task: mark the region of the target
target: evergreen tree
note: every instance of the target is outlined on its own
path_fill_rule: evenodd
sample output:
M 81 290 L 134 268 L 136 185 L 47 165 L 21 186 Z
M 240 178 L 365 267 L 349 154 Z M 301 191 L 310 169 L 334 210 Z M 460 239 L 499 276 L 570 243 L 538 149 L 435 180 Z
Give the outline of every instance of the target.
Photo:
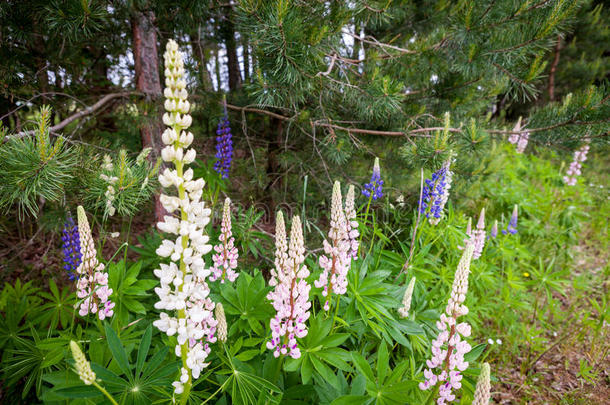
M 242 161 L 252 186 L 245 192 L 271 204 L 291 198 L 302 186 L 302 174 L 308 174 L 315 187 L 326 187 L 336 175 L 351 178 L 368 170 L 370 154 L 380 156 L 387 164 L 438 169 L 451 151 L 484 157 L 491 141 L 510 137 L 520 115 L 523 123 L 517 135 L 528 133 L 531 145 L 574 150 L 587 136 L 593 148 L 606 145 L 609 127 L 608 92 L 608 51 L 598 44 L 608 43 L 607 11 L 600 2 L 588 1 L 395 1 L 316 2 L 300 0 L 242 0 L 234 4 L 212 1 L 134 1 L 124 2 L 59 0 L 51 2 L 29 1 L 0 4 L 0 104 L 2 121 L 11 136 L 22 137 L 32 133 L 24 125 L 43 101 L 53 106 L 49 133 L 115 150 L 126 146 L 133 155 L 159 138 L 160 92 L 164 80 L 157 51 L 170 37 L 186 44 L 189 85 L 198 103 L 193 113 L 204 125 L 197 129 L 202 147 L 209 148 L 221 110 L 221 92 L 228 90 L 229 119 L 242 121 L 236 136 L 236 149 L 244 151 Z M 457 172 L 467 178 L 476 168 L 472 161 L 458 159 Z

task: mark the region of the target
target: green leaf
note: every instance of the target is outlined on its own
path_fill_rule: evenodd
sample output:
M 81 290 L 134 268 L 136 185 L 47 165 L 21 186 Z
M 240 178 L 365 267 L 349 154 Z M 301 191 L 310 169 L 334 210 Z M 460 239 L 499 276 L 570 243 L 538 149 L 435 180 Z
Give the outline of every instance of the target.
M 302 362 L 301 369 L 301 376 L 303 384 L 308 384 L 311 380 L 312 375 L 313 371 L 313 365 L 310 361 L 309 356 L 305 356 Z
M 135 374 L 136 378 L 140 376 L 140 372 L 148 354 L 148 351 L 150 346 L 152 335 L 152 325 L 149 325 L 143 335 L 140 344 L 137 355 L 136 366 Z
M 162 349 L 153 355 L 151 359 L 147 362 L 145 364 L 142 371 L 142 375 L 145 376 L 152 374 L 163 361 L 167 355 L 169 351 L 168 347 L 163 347 Z
M 347 339 L 350 335 L 347 333 L 336 333 L 328 336 L 321 341 L 320 344 L 325 347 L 334 347 L 338 346 L 347 340 Z
M 146 314 L 146 309 L 143 304 L 142 304 L 138 301 L 136 299 L 125 297 L 123 297 L 122 304 L 130 311 L 136 313 L 142 314 Z
M 359 396 L 364 395 L 366 388 L 366 379 L 362 374 L 358 374 L 352 381 L 351 388 L 351 394 L 355 396 Z
M 339 388 L 336 376 L 334 372 L 324 363 L 314 356 L 309 356 L 310 359 L 315 369 L 326 381 L 326 382 L 330 384 L 336 388 Z
M 366 404 L 371 402 L 368 397 L 364 396 L 352 395 L 347 395 L 338 398 L 331 402 L 331 405 L 347 405 Z
M 91 363 L 92 370 L 96 373 L 96 376 L 103 381 L 105 385 L 109 385 L 114 386 L 120 388 L 124 388 L 129 386 L 129 382 L 117 375 L 111 371 L 95 363 Z
M 290 358 L 286 359 L 285 363 L 284 364 L 284 370 L 290 372 L 292 372 L 297 371 L 303 360 L 303 357 L 302 357 L 298 359 Z
M 129 379 L 132 383 L 132 377 L 127 355 L 124 348 L 121 343 L 115 331 L 107 324 L 105 324 L 105 329 L 106 335 L 108 342 L 109 347 L 113 355 L 113 359 L 117 362 L 121 370 Z
M 465 354 L 464 356 L 464 360 L 468 362 L 473 362 L 482 354 L 485 349 L 487 345 L 483 343 L 483 344 L 476 345 L 470 352 Z
M 375 383 L 375 378 L 373 374 L 372 370 L 369 364 L 365 358 L 359 353 L 355 352 L 351 352 L 355 367 L 366 377 L 369 382 Z
M 73 399 L 80 398 L 94 398 L 103 395 L 98 389 L 93 386 L 81 385 L 77 386 L 69 387 L 54 389 L 53 391 L 55 394 L 63 398 Z
M 254 350 L 247 350 L 237 355 L 236 358 L 241 361 L 248 361 L 256 356 L 261 352 L 257 349 L 252 349 Z
M 387 346 L 384 341 L 381 341 L 377 352 L 377 375 L 379 384 L 383 384 L 389 367 L 389 356 Z

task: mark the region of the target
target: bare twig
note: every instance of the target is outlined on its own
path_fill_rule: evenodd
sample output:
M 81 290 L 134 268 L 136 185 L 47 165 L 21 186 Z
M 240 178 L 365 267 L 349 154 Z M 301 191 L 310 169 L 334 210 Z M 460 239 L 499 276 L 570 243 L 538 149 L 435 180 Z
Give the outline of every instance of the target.
M 51 91 L 53 92 L 44 92 L 36 94 L 27 100 L 20 100 L 22 104 L 0 117 L 0 120 L 2 120 L 11 115 L 12 115 L 21 109 L 26 107 L 34 100 L 41 97 L 45 98 L 49 96 L 64 96 L 69 98 L 79 103 L 84 106 L 86 105 L 82 101 L 75 97 L 69 94 L 62 92 L 57 92 Z
M 106 95 L 90 107 L 87 107 L 68 117 L 56 125 L 49 128 L 50 133 L 56 132 L 64 128 L 71 123 L 95 112 L 101 108 L 110 101 L 116 98 L 129 96 L 138 93 L 130 91 L 129 92 L 111 93 Z M 5 137 L 4 141 L 7 141 L 11 137 L 22 138 L 34 134 L 36 130 L 30 130 L 26 131 L 23 131 L 16 134 Z
M 328 69 L 324 72 L 318 72 L 316 75 L 316 77 L 321 76 L 328 76 L 331 72 L 337 59 L 337 54 L 335 53 L 333 53 Z
M 279 114 L 270 111 L 257 108 L 247 107 L 241 107 L 229 104 L 226 104 L 227 108 L 232 110 L 241 111 L 252 112 L 264 114 L 281 120 L 289 120 L 292 118 Z
M 429 133 L 427 132 L 438 130 L 445 130 L 445 127 L 436 127 L 420 128 L 411 130 L 403 131 L 391 131 L 373 130 L 360 128 L 346 127 L 333 124 L 325 122 L 315 121 L 312 125 L 317 126 L 326 127 L 335 129 L 342 130 L 352 133 L 356 133 L 372 135 L 391 136 L 403 136 L 410 137 L 408 136 L 430 137 L 429 135 L 416 135 L 418 134 Z M 449 128 L 448 130 L 451 132 L 462 132 L 462 130 L 458 128 Z
M 392 45 L 380 42 L 376 39 L 372 37 L 368 36 L 368 40 L 366 36 L 361 37 L 348 31 L 341 31 L 345 34 L 351 36 L 356 39 L 362 42 L 378 46 L 378 47 L 385 48 L 393 50 L 400 52 L 404 54 L 416 54 L 420 52 L 403 48 Z

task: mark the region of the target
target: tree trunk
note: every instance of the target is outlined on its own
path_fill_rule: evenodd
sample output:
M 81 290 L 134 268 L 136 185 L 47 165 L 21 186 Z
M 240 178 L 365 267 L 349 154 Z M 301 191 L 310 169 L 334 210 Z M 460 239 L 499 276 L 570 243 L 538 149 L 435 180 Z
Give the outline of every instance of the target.
M 244 76 L 244 82 L 248 82 L 250 77 L 250 59 L 249 44 L 247 36 L 243 35 L 242 41 L 243 53 Z
M 199 27 L 196 33 L 190 34 L 190 40 L 194 55 L 198 63 L 198 68 L 200 72 L 200 76 L 202 89 L 206 92 L 211 92 L 213 89 L 212 78 L 207 66 L 210 58 L 211 51 L 208 45 L 202 36 L 201 28 Z
M 361 41 L 354 39 L 351 58 L 355 60 L 358 60 L 360 55 L 360 51 Z M 354 27 L 354 31 L 355 35 L 360 36 L 361 32 L 361 24 L 359 23 L 355 23 Z
M 145 101 L 143 107 L 143 114 L 147 116 L 140 128 L 143 148 L 149 147 L 153 150 L 149 156 L 152 160 L 156 160 L 160 155 L 162 145 L 161 136 L 162 128 L 160 103 L 159 103 L 162 93 L 159 71 L 159 65 L 157 45 L 157 38 L 154 11 L 135 11 L 131 19 L 133 38 L 133 54 L 134 60 L 136 89 L 145 95 Z M 165 212 L 157 196 L 155 196 L 155 216 L 157 221 L 161 221 Z
M 215 56 L 215 73 L 217 85 L 217 91 L 220 92 L 222 91 L 222 85 L 221 87 L 222 82 L 222 78 L 220 70 L 220 57 L 219 55 L 220 49 L 218 46 L 215 51 L 214 58 Z
M 562 38 L 559 34 L 557 40 L 554 50 L 554 55 L 550 70 L 549 77 L 548 87 L 549 101 L 555 101 L 555 80 L 556 70 L 559 63 L 561 47 L 562 45 Z
M 222 33 L 224 40 L 227 54 L 228 64 L 228 70 L 229 88 L 231 91 L 235 90 L 240 86 L 242 81 L 237 54 L 234 25 L 232 20 L 233 16 L 232 7 L 225 7 L 226 10 L 225 17 L 222 23 Z

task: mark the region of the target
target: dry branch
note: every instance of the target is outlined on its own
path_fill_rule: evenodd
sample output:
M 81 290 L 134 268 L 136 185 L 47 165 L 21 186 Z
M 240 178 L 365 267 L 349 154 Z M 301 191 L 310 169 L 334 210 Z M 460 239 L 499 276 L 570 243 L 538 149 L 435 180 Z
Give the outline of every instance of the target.
M 94 113 L 100 109 L 113 99 L 121 97 L 125 97 L 136 94 L 138 92 L 129 92 L 111 93 L 104 96 L 94 104 L 79 111 L 63 120 L 59 123 L 49 128 L 49 132 L 53 133 L 57 132 L 69 125 L 71 123 L 79 119 Z M 22 138 L 34 134 L 35 130 L 26 130 L 13 135 L 6 136 L 4 140 L 5 142 L 11 137 Z

